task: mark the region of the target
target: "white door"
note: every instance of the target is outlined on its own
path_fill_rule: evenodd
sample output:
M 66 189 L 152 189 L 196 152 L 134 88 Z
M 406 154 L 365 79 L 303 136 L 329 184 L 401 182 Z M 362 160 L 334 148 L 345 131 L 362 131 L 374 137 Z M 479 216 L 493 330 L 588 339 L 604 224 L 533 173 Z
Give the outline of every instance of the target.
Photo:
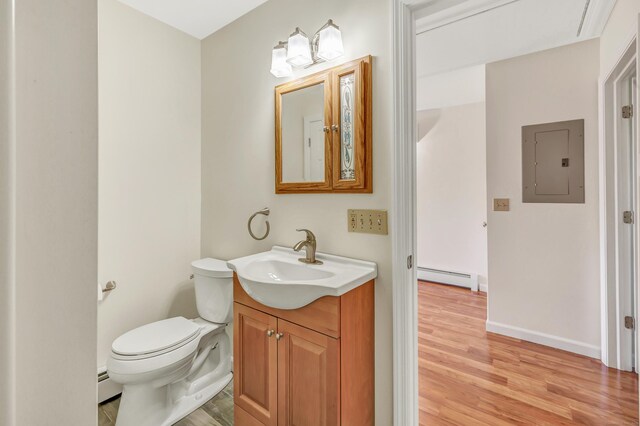
M 325 175 L 325 171 L 324 167 L 325 161 L 325 143 L 324 124 L 322 115 L 318 114 L 304 117 L 304 179 L 308 182 L 320 182 L 324 181 Z

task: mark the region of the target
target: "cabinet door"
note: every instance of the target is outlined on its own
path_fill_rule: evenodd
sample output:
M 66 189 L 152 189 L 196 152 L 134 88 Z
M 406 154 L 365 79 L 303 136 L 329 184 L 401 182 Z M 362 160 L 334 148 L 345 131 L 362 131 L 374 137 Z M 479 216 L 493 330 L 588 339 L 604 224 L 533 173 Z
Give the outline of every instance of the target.
M 362 192 L 371 192 L 371 99 L 370 71 L 370 62 L 367 58 L 335 69 L 332 73 L 332 110 L 333 118 L 332 122 L 333 158 L 333 190 L 362 190 Z
M 277 319 L 274 317 L 234 302 L 234 402 L 261 423 L 270 426 L 275 426 L 277 422 L 277 342 L 275 336 L 275 332 L 277 328 Z
M 332 182 L 332 167 L 330 123 L 332 119 L 331 106 L 331 72 L 325 71 L 317 74 L 277 86 L 275 92 L 275 159 L 276 193 L 331 192 Z
M 336 426 L 340 424 L 340 348 L 338 340 L 282 320 L 278 318 L 278 426 Z

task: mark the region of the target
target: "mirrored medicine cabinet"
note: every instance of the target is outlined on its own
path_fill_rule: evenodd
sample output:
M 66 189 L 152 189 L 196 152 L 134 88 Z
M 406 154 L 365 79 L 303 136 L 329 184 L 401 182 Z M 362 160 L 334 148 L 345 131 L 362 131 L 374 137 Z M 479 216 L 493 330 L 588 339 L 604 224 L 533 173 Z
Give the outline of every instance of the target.
M 371 96 L 371 57 L 369 56 L 315 74 L 282 84 L 275 88 L 275 139 L 276 157 L 275 171 L 276 193 L 368 193 L 372 193 Z

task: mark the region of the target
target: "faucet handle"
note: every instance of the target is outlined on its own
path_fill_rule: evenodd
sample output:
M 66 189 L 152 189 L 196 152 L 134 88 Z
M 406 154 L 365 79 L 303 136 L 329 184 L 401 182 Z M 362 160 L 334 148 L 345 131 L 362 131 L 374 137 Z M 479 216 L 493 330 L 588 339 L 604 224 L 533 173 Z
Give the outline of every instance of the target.
M 296 231 L 301 232 L 305 232 L 307 241 L 314 241 L 316 240 L 315 236 L 312 231 L 303 228 L 301 229 L 296 229 Z

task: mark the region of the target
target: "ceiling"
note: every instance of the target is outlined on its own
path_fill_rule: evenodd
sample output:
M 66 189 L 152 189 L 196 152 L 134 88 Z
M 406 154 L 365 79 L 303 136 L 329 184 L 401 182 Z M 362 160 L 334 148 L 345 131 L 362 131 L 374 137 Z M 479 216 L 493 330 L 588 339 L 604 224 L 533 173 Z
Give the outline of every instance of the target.
M 488 63 L 589 39 L 600 36 L 616 0 L 426 0 L 416 12 L 417 51 L 416 64 L 418 77 L 436 74 L 470 66 Z
M 195 37 L 201 40 L 262 4 L 268 0 L 119 0 L 123 3 L 143 13 Z

